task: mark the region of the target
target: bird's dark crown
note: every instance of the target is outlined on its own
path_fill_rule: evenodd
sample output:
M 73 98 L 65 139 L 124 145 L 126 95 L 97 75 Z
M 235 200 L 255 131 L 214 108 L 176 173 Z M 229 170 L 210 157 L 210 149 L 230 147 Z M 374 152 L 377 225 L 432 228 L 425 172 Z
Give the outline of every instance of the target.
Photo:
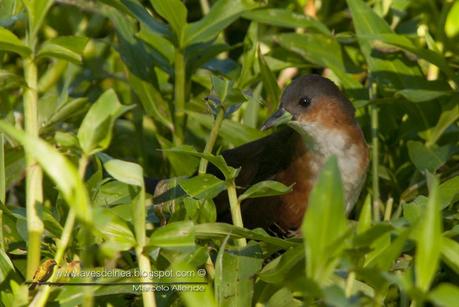
M 319 107 L 320 102 L 327 101 L 332 103 L 353 118 L 355 110 L 352 105 L 335 84 L 329 79 L 316 75 L 308 75 L 296 78 L 285 90 L 281 98 L 281 107 L 293 115 L 293 119 L 298 118 L 298 115 L 308 111 L 312 106 Z

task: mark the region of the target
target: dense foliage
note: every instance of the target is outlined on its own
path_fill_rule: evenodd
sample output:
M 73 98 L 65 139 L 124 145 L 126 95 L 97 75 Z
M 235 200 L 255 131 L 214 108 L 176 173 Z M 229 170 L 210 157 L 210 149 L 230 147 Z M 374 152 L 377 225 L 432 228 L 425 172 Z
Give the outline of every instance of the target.
M 225 0 L 99 0 L 1 0 L 0 11 L 0 303 L 5 306 L 60 304 L 70 306 L 78 305 L 213 306 L 264 306 L 328 305 L 333 306 L 389 305 L 394 306 L 456 306 L 459 298 L 459 162 L 459 1 L 410 0 L 291 0 L 287 1 Z M 327 162 L 314 189 L 301 231 L 305 240 L 274 238 L 261 229 L 245 230 L 237 216 L 242 199 L 287 193 L 290 188 L 272 181 L 261 182 L 239 195 L 234 181 L 239 171 L 227 165 L 218 152 L 267 135 L 257 128 L 277 107 L 281 90 L 298 74 L 320 73 L 336 82 L 356 107 L 357 118 L 371 147 L 372 166 L 360 200 L 349 217 L 345 215 L 339 171 L 333 158 Z M 41 262 L 52 257 L 59 264 L 49 282 L 149 282 L 148 277 L 63 277 L 55 272 L 80 270 L 130 272 L 183 272 L 152 279 L 166 288 L 142 292 L 130 285 L 52 287 L 41 285 L 30 291 L 28 286 Z M 235 225 L 216 223 L 216 211 L 212 198 L 222 192 L 228 193 Z M 155 199 L 146 192 L 143 177 L 169 178 L 169 192 Z M 201 282 L 205 290 L 167 291 L 168 282 Z M 207 162 L 215 165 L 224 176 L 224 180 L 206 173 Z

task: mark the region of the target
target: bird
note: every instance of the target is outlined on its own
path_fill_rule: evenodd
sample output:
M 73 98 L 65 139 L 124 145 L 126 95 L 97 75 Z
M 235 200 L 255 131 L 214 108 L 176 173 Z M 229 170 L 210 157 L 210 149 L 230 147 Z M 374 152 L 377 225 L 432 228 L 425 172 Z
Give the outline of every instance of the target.
M 31 283 L 29 287 L 30 290 L 33 290 L 36 286 L 36 285 L 46 281 L 50 278 L 57 263 L 54 259 L 47 259 L 39 266 L 35 272 Z
M 312 74 L 298 77 L 291 82 L 282 93 L 278 110 L 269 117 L 260 129 L 267 130 L 277 126 L 276 131 L 269 135 L 221 153 L 227 164 L 232 167 L 240 169 L 236 182 L 239 194 L 254 184 L 266 180 L 275 180 L 293 188 L 290 192 L 283 195 L 249 199 L 244 200 L 241 204 L 241 210 L 244 228 L 263 228 L 275 235 L 283 237 L 296 236 L 301 226 L 308 203 L 310 193 L 322 167 L 329 157 L 336 156 L 342 179 L 345 198 L 346 211 L 350 212 L 358 198 L 365 180 L 369 162 L 369 151 L 362 131 L 355 117 L 355 110 L 352 104 L 332 81 L 319 75 Z M 231 222 L 231 216 L 226 193 L 222 193 L 214 199 L 217 209 L 218 221 Z M 206 172 L 224 178 L 215 166 L 209 165 Z M 289 125 L 281 125 L 288 119 Z

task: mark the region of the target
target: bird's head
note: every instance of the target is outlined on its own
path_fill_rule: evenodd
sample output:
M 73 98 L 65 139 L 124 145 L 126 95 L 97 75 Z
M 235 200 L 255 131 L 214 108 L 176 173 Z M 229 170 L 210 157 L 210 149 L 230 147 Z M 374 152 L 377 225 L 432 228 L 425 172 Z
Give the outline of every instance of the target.
M 352 105 L 333 82 L 326 78 L 316 75 L 309 75 L 297 78 L 285 89 L 282 95 L 280 107 L 264 124 L 261 129 L 265 130 L 278 125 L 289 122 L 294 125 L 298 125 L 302 127 L 312 126 L 316 125 L 327 126 L 331 128 L 338 128 L 342 125 L 355 124 L 354 115 L 355 110 Z

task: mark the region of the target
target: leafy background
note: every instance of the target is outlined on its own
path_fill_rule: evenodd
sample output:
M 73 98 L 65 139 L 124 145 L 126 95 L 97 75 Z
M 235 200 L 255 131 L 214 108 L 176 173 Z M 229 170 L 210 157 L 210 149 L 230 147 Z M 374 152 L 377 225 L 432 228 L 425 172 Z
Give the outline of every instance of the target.
M 1 215 L 0 258 L 1 304 L 6 306 L 58 304 L 67 305 L 190 305 L 275 306 L 300 305 L 355 306 L 367 305 L 418 306 L 424 305 L 455 306 L 459 297 L 459 227 L 458 223 L 459 175 L 458 161 L 459 1 L 359 0 L 335 1 L 325 0 L 267 1 L 243 0 L 194 1 L 164 0 L 90 0 L 1 0 L 0 5 L 0 187 Z M 371 149 L 372 166 L 360 200 L 349 218 L 344 214 L 338 169 L 333 159 L 326 164 L 314 190 L 302 230 L 304 239 L 275 239 L 262 230 L 245 230 L 238 219 L 238 203 L 245 198 L 285 193 L 289 187 L 266 181 L 237 196 L 234 181 L 237 171 L 227 166 L 217 153 L 266 135 L 257 128 L 277 107 L 280 92 L 295 75 L 320 73 L 338 84 L 357 108 L 357 116 Z M 60 265 L 59 271 L 72 271 L 79 260 L 85 270 L 117 269 L 121 272 L 170 270 L 195 272 L 205 267 L 207 276 L 161 278 L 154 281 L 170 282 L 191 281 L 204 282 L 206 291 L 163 291 L 138 293 L 130 286 L 55 287 L 41 286 L 30 292 L 27 285 L 41 261 L 53 257 Z M 225 190 L 232 200 L 234 225 L 217 223 L 212 197 Z M 145 191 L 143 177 L 170 178 L 171 193 L 157 200 Z M 222 170 L 224 181 L 205 173 L 207 162 Z M 55 273 L 51 281 L 89 282 L 90 278 L 59 278 Z M 140 281 L 136 278 L 100 278 L 97 282 Z

